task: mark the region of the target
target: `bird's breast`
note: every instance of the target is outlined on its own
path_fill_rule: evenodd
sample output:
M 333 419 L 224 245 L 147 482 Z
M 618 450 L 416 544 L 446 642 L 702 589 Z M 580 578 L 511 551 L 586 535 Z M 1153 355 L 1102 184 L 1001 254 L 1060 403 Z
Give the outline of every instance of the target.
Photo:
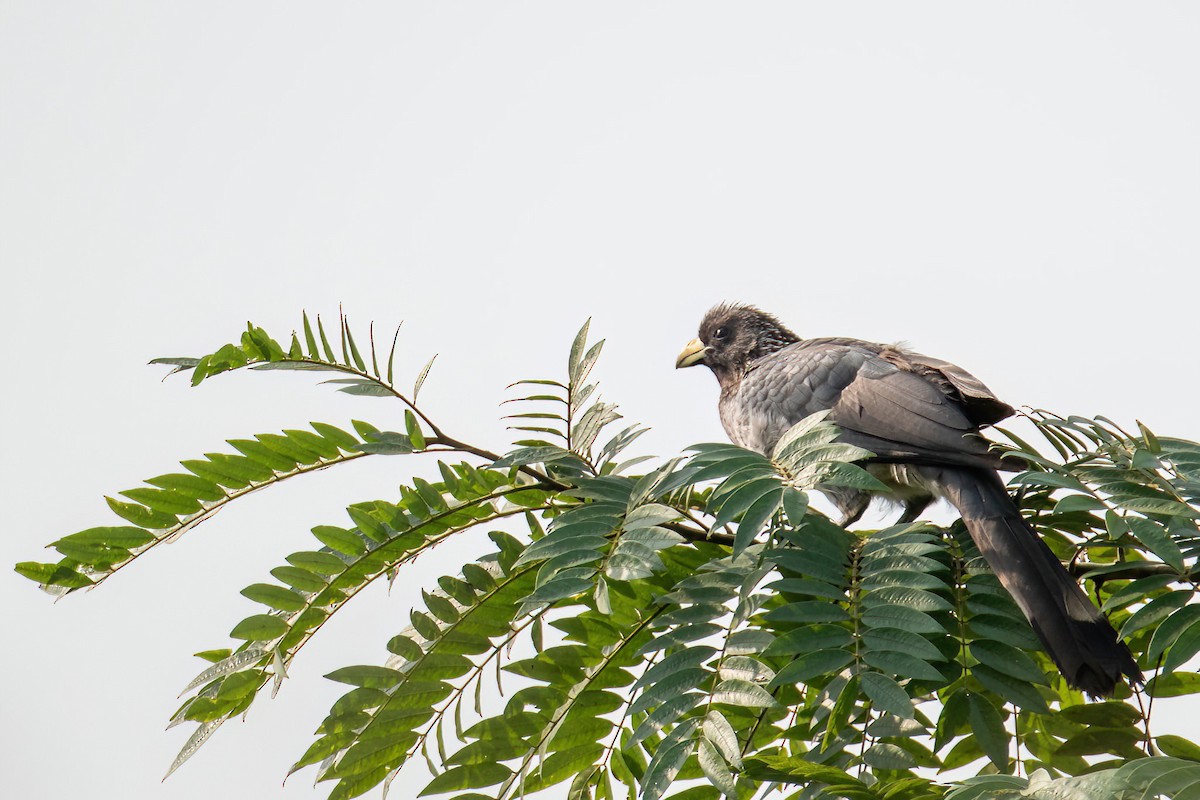
M 779 438 L 785 433 L 789 426 L 787 419 L 778 414 L 775 406 L 769 403 L 747 402 L 740 391 L 735 391 L 721 397 L 719 404 L 719 413 L 722 424 L 731 441 L 740 446 L 766 454 L 770 454 Z

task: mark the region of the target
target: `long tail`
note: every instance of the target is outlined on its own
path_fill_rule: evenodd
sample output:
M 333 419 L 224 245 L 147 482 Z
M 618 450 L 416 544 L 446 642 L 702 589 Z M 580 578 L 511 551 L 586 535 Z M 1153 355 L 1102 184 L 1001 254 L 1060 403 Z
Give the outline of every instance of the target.
M 921 473 L 934 489 L 957 508 L 974 542 L 1006 590 L 1011 594 L 1069 684 L 1093 696 L 1110 696 L 1123 675 L 1136 684 L 1144 679 L 1129 649 L 1052 552 L 1020 514 L 997 473 L 991 470 L 942 467 L 921 467 Z

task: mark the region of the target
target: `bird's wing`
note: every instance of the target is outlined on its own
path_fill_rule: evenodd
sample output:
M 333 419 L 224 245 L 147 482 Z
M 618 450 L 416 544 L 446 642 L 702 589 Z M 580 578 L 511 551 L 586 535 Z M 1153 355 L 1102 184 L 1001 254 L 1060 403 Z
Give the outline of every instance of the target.
M 849 433 L 867 437 L 860 445 L 883 457 L 902 457 L 909 453 L 921 456 L 933 456 L 957 462 L 964 456 L 973 458 L 987 453 L 988 445 L 977 433 L 977 429 L 962 407 L 927 378 L 900 369 L 880 359 L 870 358 L 864 364 L 854 381 L 847 385 L 832 408 L 831 419 Z
M 926 377 L 903 369 L 881 357 L 875 347 L 846 340 L 824 341 L 810 340 L 782 350 L 763 361 L 745 376 L 737 396 L 740 414 L 735 414 L 745 427 L 760 427 L 769 420 L 771 430 L 759 438 L 741 431 L 734 441 L 760 438 L 765 450 L 791 425 L 820 410 L 831 409 L 830 419 L 845 430 L 843 440 L 867 448 L 883 459 L 990 466 L 996 466 L 985 441 L 976 434 L 976 427 L 957 399 Z
M 997 398 L 991 390 L 975 376 L 953 363 L 897 347 L 888 347 L 881 350 L 880 355 L 905 370 L 915 372 L 934 381 L 950 393 L 957 394 L 961 400 L 963 410 L 975 425 L 993 424 L 1014 414 L 1013 408 Z

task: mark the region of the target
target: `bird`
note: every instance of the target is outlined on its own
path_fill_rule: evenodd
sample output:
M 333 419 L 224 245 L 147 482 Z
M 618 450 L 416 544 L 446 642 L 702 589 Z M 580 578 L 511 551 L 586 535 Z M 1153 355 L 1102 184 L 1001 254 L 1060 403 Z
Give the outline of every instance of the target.
M 838 440 L 865 449 L 874 455 L 861 464 L 889 489 L 885 497 L 903 504 L 902 522 L 914 522 L 934 499 L 944 499 L 957 509 L 968 532 L 986 562 L 1019 607 L 1069 685 L 1097 698 L 1112 696 L 1123 679 L 1140 686 L 1144 678 L 1127 646 L 1010 498 L 999 470 L 1021 469 L 1022 461 L 995 452 L 979 429 L 1016 413 L 980 380 L 952 363 L 917 353 L 903 346 L 839 337 L 801 339 L 774 316 L 751 305 L 728 303 L 715 306 L 702 318 L 698 337 L 688 342 L 676 359 L 676 369 L 705 364 L 720 383 L 719 416 L 728 437 L 737 445 L 768 455 L 787 430 L 810 415 L 824 410 L 840 430 Z M 842 514 L 839 524 L 849 526 L 863 514 L 873 497 L 863 490 L 830 487 L 823 490 Z

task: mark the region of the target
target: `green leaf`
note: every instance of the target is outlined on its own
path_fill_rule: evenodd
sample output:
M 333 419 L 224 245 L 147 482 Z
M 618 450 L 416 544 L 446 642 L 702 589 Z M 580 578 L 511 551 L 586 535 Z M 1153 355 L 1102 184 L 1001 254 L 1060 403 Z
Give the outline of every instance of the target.
M 733 774 L 718 750 L 707 738 L 699 741 L 697 752 L 698 762 L 707 779 L 725 795 L 732 798 L 737 798 L 737 791 Z
M 297 460 L 275 452 L 257 440 L 232 439 L 227 442 L 249 459 L 276 472 L 289 472 L 297 468 Z
M 915 719 L 915 711 L 912 701 L 902 687 L 892 678 L 884 674 L 868 671 L 860 674 L 861 685 L 864 692 L 878 710 L 893 714 L 906 719 Z
M 355 556 L 366 552 L 367 546 L 363 539 L 354 532 L 332 526 L 317 526 L 312 529 L 312 533 L 317 540 L 328 547 L 346 556 Z
M 713 524 L 713 528 L 718 528 L 736 519 L 765 497 L 781 496 L 781 486 L 778 478 L 772 475 L 752 480 L 739 487 L 728 496 L 716 511 L 716 518 Z
M 968 708 L 968 718 L 971 729 L 984 752 L 1000 772 L 1007 772 L 1009 768 L 1009 734 L 1005 729 L 1001 715 L 989 701 L 979 694 L 972 693 L 967 696 Z
M 1121 755 L 1127 758 L 1140 758 L 1143 754 L 1137 746 L 1143 735 L 1140 730 L 1131 727 L 1121 729 L 1091 728 L 1070 737 L 1056 751 L 1056 757 L 1094 755 L 1108 753 Z
M 801 524 L 808 512 L 808 498 L 805 493 L 792 487 L 785 487 L 782 499 L 783 508 L 791 526 L 797 527 Z
M 1185 570 L 1184 556 L 1178 545 L 1162 527 L 1151 520 L 1135 517 L 1127 517 L 1126 521 L 1133 536 L 1155 555 L 1181 573 Z
M 21 562 L 15 565 L 15 571 L 21 575 L 45 586 L 58 586 L 67 589 L 75 589 L 93 585 L 93 581 L 77 572 L 72 568 L 59 564 L 54 564 L 34 562 Z
M 424 450 L 426 443 L 425 438 L 422 432 L 415 416 L 411 410 L 406 409 L 404 413 L 405 427 L 407 435 L 414 449 L 419 450 Z
M 124 526 L 120 527 L 101 527 L 91 528 L 62 538 L 51 545 L 57 547 L 60 543 L 92 544 L 125 549 L 133 549 L 155 541 L 155 537 L 144 530 L 136 527 Z
M 569 352 L 568 365 L 568 374 L 572 383 L 579 383 L 578 375 L 583 361 L 585 349 L 587 345 L 587 337 L 591 319 L 589 317 L 578 331 L 573 341 Z
M 906 653 L 887 651 L 870 651 L 864 655 L 863 660 L 885 674 L 901 678 L 905 677 L 925 680 L 940 681 L 944 679 L 940 671 L 921 659 Z
M 355 446 L 355 450 L 379 456 L 406 456 L 415 450 L 412 439 L 409 439 L 407 434 L 399 433 L 392 431 L 381 431 L 370 436 L 366 442 Z
M 815 446 L 832 442 L 837 436 L 839 432 L 836 426 L 825 421 L 830 414 L 830 410 L 821 410 L 809 415 L 793 425 L 777 440 L 771 455 L 774 460 L 786 461 L 794 458 Z
M 303 327 L 308 357 L 314 359 L 319 358 L 319 353 L 316 342 L 310 322 L 306 312 L 302 312 Z
M 869 748 L 863 755 L 864 763 L 876 770 L 907 770 L 915 766 L 915 759 L 910 753 L 895 744 L 887 743 L 878 743 Z
M 1160 623 L 1189 602 L 1193 594 L 1192 590 L 1177 590 L 1151 600 L 1135 612 L 1124 624 L 1121 628 L 1120 634 L 1121 638 L 1127 638 L 1133 633 L 1146 627 Z
M 118 501 L 110 497 L 106 497 L 106 502 L 114 513 L 126 520 L 141 528 L 156 529 L 174 528 L 178 523 L 177 517 L 169 513 L 150 509 L 143 505 Z
M 767 708 L 777 705 L 775 699 L 758 684 L 739 678 L 731 678 L 722 681 L 714 690 L 712 696 L 712 702 L 736 706 L 754 708 Z
M 1062 718 L 1080 725 L 1107 727 L 1124 727 L 1141 724 L 1143 715 L 1137 709 L 1125 703 L 1114 701 L 1105 701 L 1062 707 L 1058 711 Z
M 326 586 L 326 582 L 320 575 L 303 568 L 292 566 L 281 566 L 271 570 L 272 576 L 300 591 L 307 592 L 318 592 Z
M 295 566 L 322 575 L 334 575 L 344 570 L 347 562 L 330 553 L 311 551 L 300 551 L 287 556 L 286 561 Z
M 286 435 L 266 433 L 268 434 L 256 434 L 255 439 L 268 449 L 300 465 L 311 466 L 319 462 L 322 457 L 314 450 L 300 445 L 298 441 Z
M 720 664 L 719 673 L 721 678 L 737 678 L 759 684 L 766 683 L 773 679 L 775 672 L 760 661 L 752 657 L 735 655 L 726 657 Z
M 1194 761 L 1200 761 L 1200 746 L 1182 737 L 1174 735 L 1163 735 L 1155 737 L 1155 743 L 1159 750 L 1167 756 Z
M 949 602 L 937 595 L 923 590 L 892 586 L 876 589 L 865 596 L 863 603 L 869 608 L 885 605 L 891 607 L 901 607 L 916 611 L 925 612 L 949 611 L 953 608 Z
M 282 611 L 297 611 L 305 606 L 305 599 L 298 593 L 285 588 L 269 584 L 258 583 L 249 586 L 242 590 L 241 594 L 252 600 Z
M 521 466 L 540 463 L 545 464 L 577 461 L 578 457 L 569 451 L 557 446 L 541 446 L 537 447 L 525 447 L 512 451 L 491 465 L 494 470 L 513 466 Z
M 145 480 L 149 484 L 164 489 L 172 490 L 190 497 L 209 502 L 213 502 L 224 499 L 227 495 L 218 484 L 200 477 L 193 474 L 173 473 Z
M 969 721 L 969 699 L 970 693 L 964 689 L 960 688 L 950 693 L 943 701 L 943 707 L 936 724 L 934 739 L 934 750 L 940 750 L 954 738 L 960 735 L 968 729 Z M 978 751 L 982 756 L 982 749 Z
M 1005 700 L 1026 710 L 1048 715 L 1049 710 L 1044 699 L 1034 686 L 997 671 L 983 664 L 978 664 L 972 668 L 972 674 L 988 690 L 998 695 Z
M 389 689 L 398 684 L 405 676 L 395 670 L 376 666 L 353 666 L 339 669 L 324 676 L 328 679 L 337 682 L 362 687 L 381 689 Z
M 682 515 L 678 510 L 661 504 L 653 503 L 636 507 L 627 514 L 623 523 L 624 531 L 631 531 L 650 528 L 680 519 Z
M 310 426 L 315 430 L 323 437 L 332 443 L 341 450 L 346 452 L 350 452 L 360 443 L 354 436 L 334 426 L 319 422 L 310 422 Z
M 1044 672 L 1030 656 L 1016 648 L 1000 642 L 981 639 L 971 642 L 969 649 L 971 654 L 983 664 L 1020 681 L 1039 684 L 1047 683 Z
M 785 578 L 768 584 L 767 588 L 774 591 L 794 595 L 801 595 L 840 602 L 845 601 L 846 593 L 844 589 L 825 582 L 806 578 Z
M 968 625 L 970 632 L 976 640 L 988 640 L 1002 643 L 1025 650 L 1038 650 L 1041 646 L 1032 629 L 1023 618 L 1016 619 L 995 614 L 986 614 L 978 613 L 971 616 Z
M 822 486 L 845 487 L 871 492 L 889 492 L 888 487 L 865 470 L 851 463 L 824 463 L 818 484 Z
M 1120 493 L 1113 496 L 1112 500 L 1127 509 L 1147 514 L 1157 514 L 1175 516 L 1187 518 L 1195 518 L 1199 512 L 1185 504 L 1166 497 L 1156 498 L 1150 498 Z
M 229 635 L 233 638 L 251 641 L 264 641 L 277 639 L 285 634 L 288 629 L 287 623 L 278 616 L 266 614 L 261 614 L 248 617 L 237 624 Z
M 415 403 L 424 384 L 437 357 L 435 353 L 425 364 L 419 372 L 414 384 L 412 399 Z M 392 367 L 391 360 L 389 357 L 388 380 L 389 384 L 392 379 Z
M 1053 510 L 1053 514 L 1066 514 L 1080 512 L 1102 511 L 1107 508 L 1106 504 L 1097 498 L 1090 495 L 1070 495 L 1058 501 Z
M 1157 661 L 1160 656 L 1179 639 L 1182 634 L 1195 622 L 1200 619 L 1200 604 L 1189 604 L 1174 612 L 1155 629 L 1146 650 L 1146 659 L 1151 662 Z
M 1173 575 L 1150 575 L 1130 582 L 1123 587 L 1116 590 L 1103 603 L 1102 610 L 1108 612 L 1116 608 L 1121 608 L 1133 602 L 1141 600 L 1153 594 L 1159 589 L 1164 588 L 1178 579 Z
M 803 601 L 785 604 L 767 613 L 767 619 L 773 622 L 806 623 L 817 623 L 840 622 L 849 620 L 849 614 L 845 609 L 837 605 L 826 602 L 812 601 Z
M 784 666 L 770 683 L 771 687 L 807 682 L 819 676 L 835 673 L 851 662 L 855 656 L 846 650 L 823 650 L 804 654 Z
M 813 625 L 796 629 L 773 639 L 763 653 L 763 656 L 794 655 L 824 650 L 850 647 L 853 643 L 852 634 L 847 629 L 834 625 Z
M 902 606 L 879 605 L 866 609 L 862 615 L 861 620 L 867 625 L 874 628 L 893 628 L 916 634 L 939 634 L 945 632 L 941 624 L 924 612 Z
M 642 782 L 642 800 L 658 800 L 672 783 L 685 762 L 692 754 L 697 745 L 696 741 L 691 739 L 666 747 L 661 747 L 657 750 Z
M 735 536 L 734 549 L 735 556 L 740 553 L 753 542 L 757 535 L 779 507 L 782 497 L 782 488 L 776 487 L 763 494 L 747 509 L 738 525 Z
M 348 342 L 353 362 L 361 372 L 368 372 L 365 363 L 356 345 L 347 319 L 343 316 L 342 325 L 346 340 Z
M 740 744 L 737 735 L 732 726 L 725 717 L 718 710 L 710 710 L 704 719 L 703 726 L 704 737 L 715 746 L 726 762 L 737 768 L 741 768 Z
M 1192 622 L 1179 636 L 1172 645 L 1163 661 L 1162 668 L 1165 672 L 1171 672 L 1188 662 L 1200 651 L 1200 622 Z
M 658 663 L 649 668 L 635 683 L 636 688 L 657 684 L 670 676 L 682 671 L 691 671 L 707 661 L 718 652 L 715 648 L 705 645 L 697 645 L 676 652 L 664 658 Z
M 865 784 L 842 770 L 832 766 L 814 763 L 799 757 L 780 755 L 769 755 L 746 759 L 746 774 L 757 780 L 796 784 L 806 784 L 810 782 L 822 783 L 834 787 L 851 787 L 861 790 L 864 794 L 858 796 L 869 797 L 869 792 Z
M 907 654 L 928 661 L 945 661 L 945 656 L 930 641 L 918 635 L 899 630 L 883 628 L 870 630 L 863 635 L 863 643 L 871 650 L 895 651 Z
M 1021 473 L 1008 480 L 1009 485 L 1025 485 L 1069 489 L 1086 495 L 1090 493 L 1088 488 L 1079 479 L 1067 474 L 1056 472 L 1048 472 L 1036 470 Z
M 1146 692 L 1151 697 L 1174 697 L 1200 693 L 1200 673 L 1175 671 L 1171 673 L 1152 677 L 1146 684 Z
M 476 763 L 452 767 L 431 780 L 417 796 L 421 797 L 459 790 L 482 788 L 502 783 L 514 773 L 509 767 L 497 762 Z

